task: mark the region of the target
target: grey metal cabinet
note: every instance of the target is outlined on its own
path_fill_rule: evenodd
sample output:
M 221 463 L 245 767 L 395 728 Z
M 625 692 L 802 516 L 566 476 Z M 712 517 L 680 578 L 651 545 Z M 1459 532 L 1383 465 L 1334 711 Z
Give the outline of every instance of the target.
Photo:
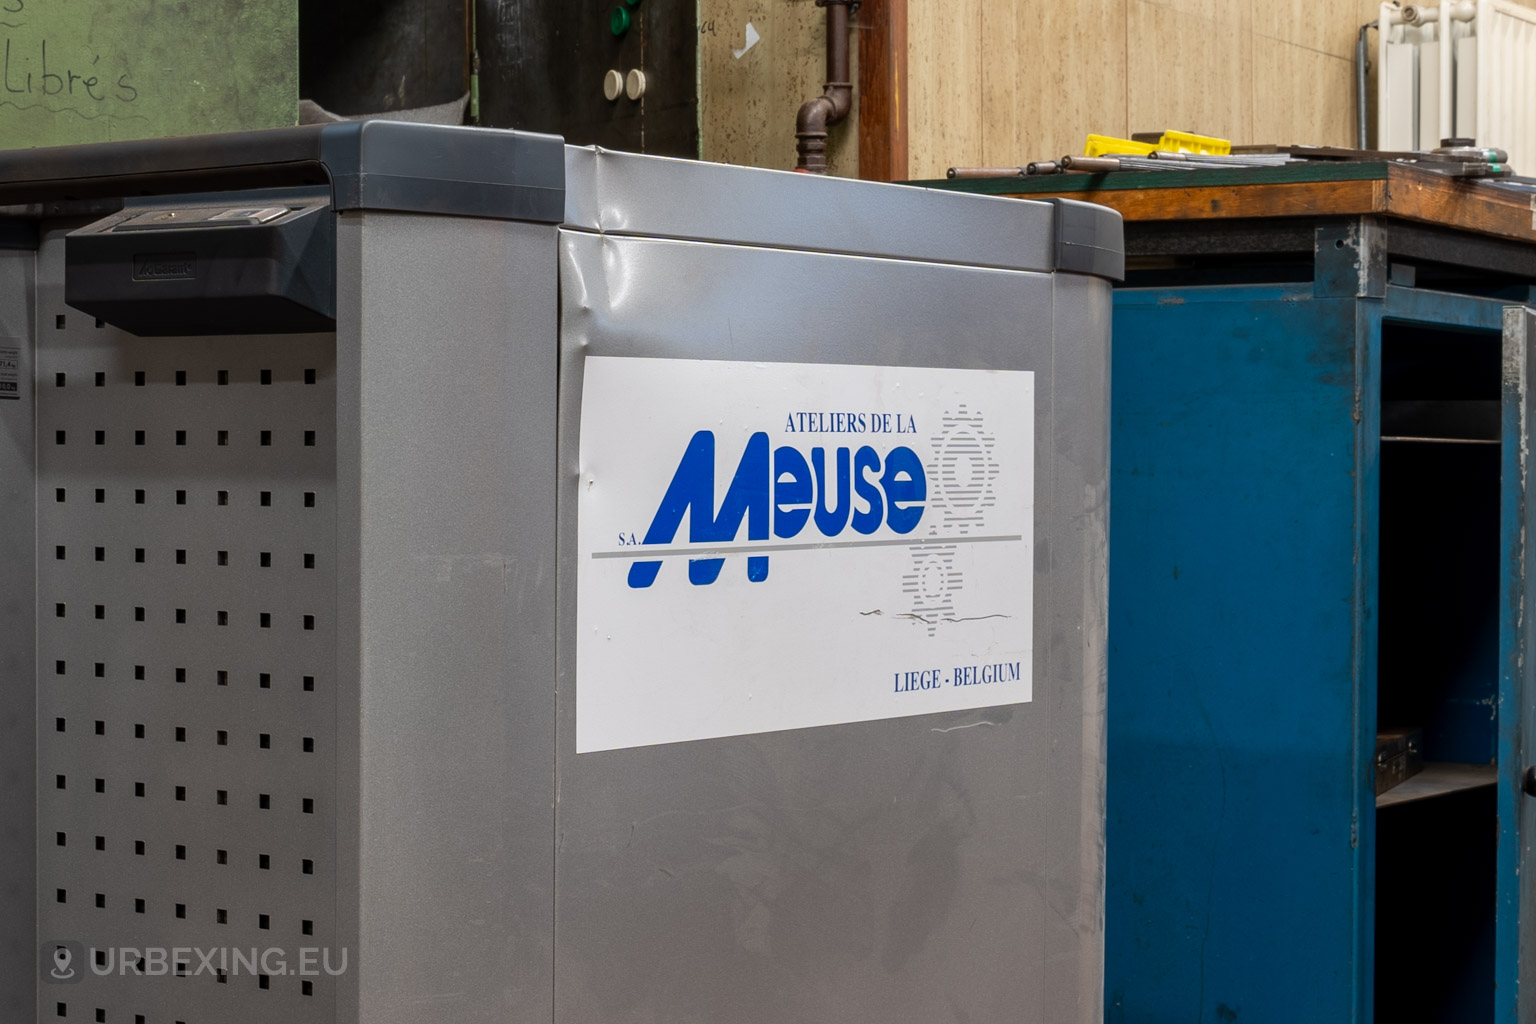
M 1097 1020 L 1102 1014 L 1104 727 L 1109 279 L 1119 271 L 1119 218 L 1083 204 L 1016 203 L 564 147 L 550 136 L 377 123 L 0 155 L 0 202 L 13 203 L 0 227 L 0 552 L 3 798 L 0 1006 L 14 1019 L 338 1022 L 684 1020 Z

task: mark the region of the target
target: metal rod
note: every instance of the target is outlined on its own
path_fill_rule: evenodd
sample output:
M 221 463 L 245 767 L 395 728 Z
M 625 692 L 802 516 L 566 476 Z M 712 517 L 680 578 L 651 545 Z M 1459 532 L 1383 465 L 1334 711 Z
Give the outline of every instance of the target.
M 1061 167 L 1066 170 L 1102 173 L 1125 170 L 1185 171 L 1216 168 L 1227 169 L 1228 165 L 1188 161 L 1157 161 L 1142 157 L 1085 157 L 1067 155 L 1059 161 Z
M 1151 156 L 1143 157 L 1121 157 L 1122 161 L 1129 161 L 1125 169 L 1161 170 L 1178 169 L 1229 169 L 1233 167 L 1248 167 L 1275 166 L 1271 164 L 1252 163 L 1245 161 L 1233 162 L 1196 154 L 1180 154 L 1184 159 L 1158 159 Z
M 1100 173 L 1121 170 L 1121 161 L 1117 158 L 1075 157 L 1071 155 L 1065 155 L 1057 162 L 1064 170 Z
M 972 179 L 1017 177 L 1024 176 L 1026 172 L 1023 167 L 950 167 L 947 172 L 947 177 L 951 179 Z
M 1183 161 L 1155 160 L 1148 157 L 1122 157 L 1122 169 L 1133 170 L 1185 170 L 1208 169 L 1228 169 L 1233 165 L 1206 161 L 1195 156 Z
M 1147 158 L 1165 162 L 1170 161 L 1191 162 L 1232 166 L 1276 166 L 1300 162 L 1286 154 L 1249 154 L 1227 155 L 1191 154 L 1156 151 L 1147 155 Z

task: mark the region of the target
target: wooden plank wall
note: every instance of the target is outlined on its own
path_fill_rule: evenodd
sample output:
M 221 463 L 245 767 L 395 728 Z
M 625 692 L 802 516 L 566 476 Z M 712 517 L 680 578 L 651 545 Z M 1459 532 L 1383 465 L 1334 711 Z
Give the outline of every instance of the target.
M 1013 164 L 1080 151 L 1085 134 L 1181 128 L 1243 142 L 1355 144 L 1354 47 L 1358 26 L 1377 17 L 1377 0 L 908 0 L 909 175 L 937 177 L 953 164 Z M 820 90 L 824 15 L 811 0 L 698 0 L 705 31 L 701 36 L 701 143 L 705 159 L 783 168 L 794 165 L 793 118 L 799 104 Z M 847 125 L 833 135 L 833 173 L 857 174 L 855 129 Z M 732 56 L 750 19 L 764 39 L 739 61 Z
M 1080 151 L 1088 131 L 1115 134 L 1175 128 L 1247 142 L 1355 144 L 1354 52 L 1357 27 L 1377 17 L 1377 0 L 976 0 L 909 0 L 912 72 L 910 139 L 912 177 L 937 177 L 951 164 L 1011 165 Z M 965 110 L 961 92 L 939 83 L 959 73 L 944 68 L 964 68 L 968 86 L 983 96 L 981 107 Z

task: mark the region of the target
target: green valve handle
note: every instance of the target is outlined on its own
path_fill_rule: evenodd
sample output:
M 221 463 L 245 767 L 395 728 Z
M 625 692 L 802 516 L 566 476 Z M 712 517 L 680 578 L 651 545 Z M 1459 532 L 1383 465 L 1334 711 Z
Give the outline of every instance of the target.
M 619 37 L 625 34 L 631 25 L 631 16 L 627 7 L 619 6 L 613 9 L 610 16 L 610 29 L 613 36 Z

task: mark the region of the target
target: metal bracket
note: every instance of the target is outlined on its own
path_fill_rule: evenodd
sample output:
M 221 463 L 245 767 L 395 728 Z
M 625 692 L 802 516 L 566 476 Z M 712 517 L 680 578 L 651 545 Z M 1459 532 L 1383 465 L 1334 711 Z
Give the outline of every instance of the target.
M 1315 230 L 1314 265 L 1314 295 L 1321 297 L 1382 297 L 1385 293 L 1387 266 L 1386 231 L 1373 217 L 1357 217 L 1346 220 L 1321 222 Z

